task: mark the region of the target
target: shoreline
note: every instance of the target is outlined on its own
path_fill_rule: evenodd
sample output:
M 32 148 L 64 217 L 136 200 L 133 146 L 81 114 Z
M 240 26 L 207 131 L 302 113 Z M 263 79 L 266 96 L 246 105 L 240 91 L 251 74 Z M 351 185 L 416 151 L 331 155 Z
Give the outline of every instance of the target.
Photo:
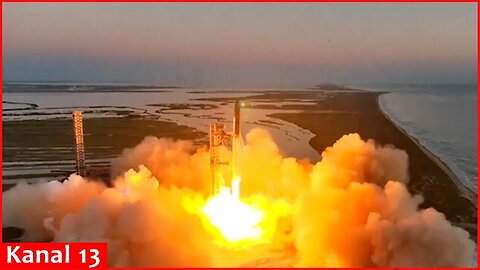
M 344 134 L 357 133 L 364 139 L 373 139 L 378 143 L 384 145 L 390 144 L 407 152 L 409 159 L 409 170 L 410 180 L 407 186 L 411 194 L 420 194 L 425 199 L 419 207 L 423 209 L 433 207 L 438 211 L 444 213 L 448 220 L 469 231 L 472 238 L 476 240 L 477 208 L 474 194 L 464 186 L 448 166 L 435 155 L 416 141 L 416 138 L 409 135 L 384 113 L 379 104 L 378 97 L 387 91 L 379 92 L 360 91 L 347 93 L 343 92 L 329 92 L 323 92 L 324 96 L 312 93 L 297 94 L 293 93 L 272 95 L 276 98 L 291 98 L 295 96 L 302 98 L 316 98 L 316 104 L 312 105 L 295 106 L 295 111 L 283 113 L 271 113 L 271 117 L 293 123 L 302 128 L 310 131 L 315 135 L 309 142 L 310 146 L 320 153 L 327 147 L 333 144 Z M 271 96 L 267 94 L 263 98 Z
M 460 180 L 458 175 L 449 167 L 446 161 L 442 160 L 440 156 L 435 154 L 433 151 L 421 143 L 420 140 L 413 135 L 408 133 L 408 132 L 391 118 L 381 105 L 380 98 L 383 95 L 391 93 L 389 92 L 385 92 L 377 97 L 377 101 L 379 109 L 388 120 L 396 127 L 406 136 L 410 138 L 431 160 L 444 171 L 457 186 L 464 196 L 469 200 L 478 208 L 475 192 L 468 187 Z
M 379 96 L 389 92 L 349 91 L 317 91 L 292 91 L 260 92 L 242 98 L 242 100 L 261 103 L 267 101 L 272 105 L 267 116 L 290 123 L 310 132 L 313 136 L 308 141 L 309 146 L 320 154 L 345 134 L 358 133 L 364 139 L 373 139 L 378 143 L 384 145 L 389 144 L 405 151 L 409 157 L 409 169 L 410 181 L 407 186 L 411 194 L 421 194 L 424 198 L 421 208 L 432 207 L 445 214 L 448 220 L 469 231 L 470 235 L 476 242 L 477 206 L 472 194 L 466 191 L 465 187 L 447 165 L 394 122 L 380 107 Z M 126 147 L 130 147 L 141 141 L 146 134 L 176 138 L 198 139 L 205 138 L 205 134 L 185 126 L 155 118 L 151 119 L 142 115 L 132 116 L 128 114 L 118 118 L 109 118 L 109 122 L 103 122 L 100 118 L 85 119 L 86 139 L 89 149 L 93 150 L 89 159 L 116 156 Z M 25 157 L 36 159 L 60 160 L 66 156 L 73 157 L 73 153 L 57 152 L 50 150 L 71 145 L 71 122 L 67 119 L 50 119 L 50 120 L 10 121 L 4 122 L 4 136 L 10 137 L 11 150 L 4 152 L 4 158 L 24 160 Z M 225 103 L 239 99 L 234 97 L 211 97 L 198 100 Z M 44 148 L 40 153 L 34 152 L 31 142 Z M 12 152 L 16 146 L 27 150 L 20 154 Z M 38 130 L 42 130 L 42 137 L 33 136 Z M 298 141 L 298 147 L 305 147 L 305 141 Z M 45 130 L 45 124 L 49 124 L 51 128 Z M 34 141 L 24 139 L 34 137 Z M 62 135 L 55 131 L 61 129 Z

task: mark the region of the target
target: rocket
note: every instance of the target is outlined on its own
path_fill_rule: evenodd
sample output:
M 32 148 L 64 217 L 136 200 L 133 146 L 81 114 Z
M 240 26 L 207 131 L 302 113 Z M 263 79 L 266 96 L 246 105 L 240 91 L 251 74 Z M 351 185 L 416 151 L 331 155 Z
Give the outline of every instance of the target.
M 234 108 L 233 128 L 233 137 L 237 137 L 237 139 L 240 135 L 240 112 L 241 102 L 237 100 L 235 103 Z
M 212 177 L 211 192 L 212 196 L 216 195 L 227 186 L 235 197 L 239 197 L 239 189 L 240 179 L 238 161 L 241 147 L 240 126 L 240 110 L 243 105 L 242 101 L 236 101 L 234 104 L 233 127 L 233 131 L 228 133 L 224 131 L 224 125 L 218 123 L 210 124 L 210 164 L 212 172 Z M 228 137 L 231 141 L 232 153 L 230 162 L 224 162 L 219 151 L 219 146 L 223 146 Z M 220 166 L 230 164 L 232 174 L 230 180 L 225 181 L 222 175 L 222 170 Z
M 240 109 L 243 103 L 238 100 L 237 100 L 234 105 L 233 129 L 232 140 L 232 159 L 231 163 L 232 171 L 232 180 L 234 180 L 239 177 L 238 172 L 238 156 L 240 148 L 241 141 L 240 140 Z

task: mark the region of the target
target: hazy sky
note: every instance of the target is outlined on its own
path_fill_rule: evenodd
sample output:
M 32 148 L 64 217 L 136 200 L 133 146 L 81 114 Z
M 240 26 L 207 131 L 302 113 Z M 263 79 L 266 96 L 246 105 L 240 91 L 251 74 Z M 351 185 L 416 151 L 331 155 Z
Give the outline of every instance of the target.
M 282 87 L 307 86 L 326 81 L 344 83 L 412 83 L 477 82 L 477 3 L 442 4 L 432 3 L 419 4 L 415 3 L 380 4 L 322 3 L 275 4 L 259 3 L 225 3 L 221 4 L 203 3 L 126 3 L 122 4 L 110 3 L 3 3 L 3 75 L 5 80 L 115 81 L 146 82 L 186 86 L 278 86 Z

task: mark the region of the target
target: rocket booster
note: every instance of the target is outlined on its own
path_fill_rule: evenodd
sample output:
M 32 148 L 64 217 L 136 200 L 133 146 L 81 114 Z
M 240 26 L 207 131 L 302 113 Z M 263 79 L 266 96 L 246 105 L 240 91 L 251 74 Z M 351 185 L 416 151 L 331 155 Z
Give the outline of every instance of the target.
M 236 178 L 239 177 L 238 172 L 238 158 L 240 147 L 241 142 L 240 139 L 240 114 L 241 102 L 237 100 L 234 105 L 233 129 L 232 140 L 232 180 L 238 179 Z
M 238 138 L 240 135 L 240 112 L 241 102 L 237 100 L 235 103 L 234 107 L 233 132 L 234 137 Z

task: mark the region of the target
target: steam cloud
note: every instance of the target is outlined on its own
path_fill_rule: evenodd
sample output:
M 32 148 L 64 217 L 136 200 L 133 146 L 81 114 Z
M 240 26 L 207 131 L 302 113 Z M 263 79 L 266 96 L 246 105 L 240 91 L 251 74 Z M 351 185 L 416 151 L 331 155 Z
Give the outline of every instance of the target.
M 358 134 L 345 135 L 323 152 L 321 161 L 316 164 L 282 156 L 276 144 L 265 130 L 255 129 L 247 134 L 239 164 L 242 179 L 241 196 L 262 198 L 267 204 L 275 200 L 287 203 L 291 209 L 284 217 L 275 217 L 276 231 L 271 243 L 245 250 L 235 250 L 216 245 L 205 229 L 200 218 L 184 207 L 184 199 L 204 200 L 208 194 L 210 178 L 209 156 L 206 148 L 196 150 L 191 142 L 148 137 L 136 147 L 125 151 L 112 165 L 112 174 L 115 178 L 113 188 L 72 174 L 64 183 L 54 182 L 29 185 L 22 182 L 3 194 L 3 225 L 24 228 L 24 241 L 106 241 L 109 245 L 109 265 L 114 266 L 198 267 L 270 266 L 326 267 L 470 267 L 475 245 L 464 230 L 451 225 L 442 214 L 433 209 L 419 209 L 422 197 L 410 195 L 405 186 L 408 180 L 408 157 L 404 151 L 388 146 L 383 148 L 370 141 L 363 141 Z

